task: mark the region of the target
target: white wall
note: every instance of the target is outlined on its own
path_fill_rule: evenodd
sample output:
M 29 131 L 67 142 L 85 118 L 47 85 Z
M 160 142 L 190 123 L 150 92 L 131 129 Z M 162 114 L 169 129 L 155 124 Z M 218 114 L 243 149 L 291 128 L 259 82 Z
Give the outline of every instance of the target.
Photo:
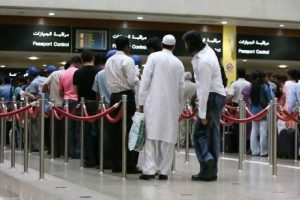
M 213 16 L 254 19 L 272 20 L 279 21 L 284 20 L 296 22 L 300 22 L 300 0 L 0 0 L 0 7 L 18 7 L 41 8 L 56 8 L 70 10 L 83 10 L 123 12 L 144 13 L 144 14 L 149 13 L 154 14 L 159 13 L 175 15 L 192 16 L 204 16 L 215 17 Z

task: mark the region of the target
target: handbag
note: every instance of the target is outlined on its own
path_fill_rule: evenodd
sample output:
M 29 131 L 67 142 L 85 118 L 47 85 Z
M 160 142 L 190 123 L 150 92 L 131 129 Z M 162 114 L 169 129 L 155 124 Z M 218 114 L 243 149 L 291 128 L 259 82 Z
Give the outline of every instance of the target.
M 133 150 L 139 152 L 143 149 L 145 141 L 145 124 L 144 113 L 139 112 L 135 112 L 134 116 L 132 118 L 133 122 L 129 133 L 128 148 L 131 152 Z

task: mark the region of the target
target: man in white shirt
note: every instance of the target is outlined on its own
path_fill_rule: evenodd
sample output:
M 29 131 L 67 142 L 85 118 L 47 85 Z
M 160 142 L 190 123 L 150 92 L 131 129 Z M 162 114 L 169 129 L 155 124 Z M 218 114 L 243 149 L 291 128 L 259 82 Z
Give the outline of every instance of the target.
M 240 67 L 237 71 L 238 78 L 234 83 L 233 82 L 229 91 L 229 102 L 231 102 L 235 105 L 237 106 L 239 102 L 239 100 L 243 99 L 242 92 L 242 90 L 246 87 L 250 86 L 250 82 L 245 79 L 246 75 L 246 73 L 245 69 L 241 68 Z
M 200 166 L 200 172 L 197 174 L 192 176 L 192 180 L 197 181 L 212 181 L 217 180 L 217 166 L 220 149 L 220 118 L 222 109 L 225 104 L 225 91 L 222 80 L 219 63 L 216 55 L 212 48 L 202 42 L 202 38 L 200 32 L 196 31 L 190 31 L 183 34 L 183 39 L 188 52 L 194 55 L 192 62 L 197 89 L 197 94 L 199 117 L 198 115 L 194 130 L 194 144 L 195 150 Z
M 138 77 L 136 76 L 134 60 L 130 57 L 125 54 L 129 54 L 129 39 L 123 36 L 119 36 L 115 41 L 117 50 L 115 54 L 108 59 L 105 65 L 105 72 L 108 90 L 111 92 L 110 102 L 110 106 L 112 106 L 116 103 L 122 100 L 122 95 L 127 95 L 127 135 L 129 132 L 129 130 L 132 124 L 132 117 L 136 110 L 135 97 L 134 90 L 135 86 L 138 82 Z M 112 165 L 112 172 L 121 172 L 122 148 L 122 121 L 120 121 L 111 125 L 109 132 L 110 139 L 109 140 L 113 149 L 111 153 Z M 137 163 L 138 153 L 133 151 L 127 151 L 127 173 L 137 173 L 136 167 Z M 120 109 L 120 107 L 113 112 L 112 113 L 112 117 L 116 116 Z
M 176 41 L 174 35 L 167 35 L 163 37 L 162 44 L 163 51 L 161 51 L 150 54 L 144 69 L 140 85 L 139 98 L 140 111 L 145 113 L 146 133 L 145 150 L 145 156 L 142 168 L 143 174 L 138 178 L 148 180 L 155 177 L 156 173 L 160 174 L 158 179 L 163 180 L 168 179 L 168 174 L 171 168 L 174 154 L 174 150 L 178 135 L 178 119 L 181 109 L 181 104 L 183 96 L 184 82 L 184 68 L 182 62 L 171 53 L 175 48 Z M 155 143 L 158 143 L 157 149 L 156 147 Z M 156 153 L 158 156 L 156 159 Z

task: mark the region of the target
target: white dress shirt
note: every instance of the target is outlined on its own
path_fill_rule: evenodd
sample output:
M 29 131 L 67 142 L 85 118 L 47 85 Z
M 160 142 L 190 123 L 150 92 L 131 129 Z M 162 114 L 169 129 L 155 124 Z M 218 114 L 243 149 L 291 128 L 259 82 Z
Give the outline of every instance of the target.
M 239 100 L 242 99 L 243 99 L 242 91 L 245 87 L 250 86 L 250 82 L 244 79 L 244 78 L 240 78 L 237 80 L 233 83 L 232 82 L 231 88 L 229 94 L 229 95 L 233 96 L 233 97 L 232 101 L 236 103 L 239 103 Z
M 199 117 L 202 119 L 206 119 L 207 105 L 208 98 L 210 93 L 217 93 L 223 96 L 226 96 L 224 87 L 222 81 L 221 73 L 219 63 L 216 55 L 214 51 L 207 45 L 199 52 L 193 57 L 192 62 L 197 88 L 197 95 L 198 105 Z
M 139 83 L 138 82 L 138 77 L 136 76 L 134 60 L 130 57 L 126 55 L 123 51 L 117 51 L 115 55 L 114 55 L 108 59 L 105 65 L 105 73 L 107 82 L 108 90 L 112 93 L 117 93 L 128 90 L 135 90 L 135 84 Z

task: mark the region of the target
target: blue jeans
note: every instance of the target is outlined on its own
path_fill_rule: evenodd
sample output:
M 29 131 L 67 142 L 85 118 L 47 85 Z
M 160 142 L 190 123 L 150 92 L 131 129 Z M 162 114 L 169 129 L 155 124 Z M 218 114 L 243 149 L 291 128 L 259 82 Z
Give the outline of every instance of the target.
M 198 117 L 196 122 L 194 126 L 194 144 L 196 155 L 201 167 L 204 166 L 207 161 L 213 159 L 215 164 L 216 170 L 217 168 L 217 164 L 219 156 L 220 148 L 220 118 L 222 109 L 225 104 L 225 96 L 215 93 L 210 93 L 207 104 L 207 113 L 206 118 L 208 121 L 207 125 L 203 125 L 199 117 Z

